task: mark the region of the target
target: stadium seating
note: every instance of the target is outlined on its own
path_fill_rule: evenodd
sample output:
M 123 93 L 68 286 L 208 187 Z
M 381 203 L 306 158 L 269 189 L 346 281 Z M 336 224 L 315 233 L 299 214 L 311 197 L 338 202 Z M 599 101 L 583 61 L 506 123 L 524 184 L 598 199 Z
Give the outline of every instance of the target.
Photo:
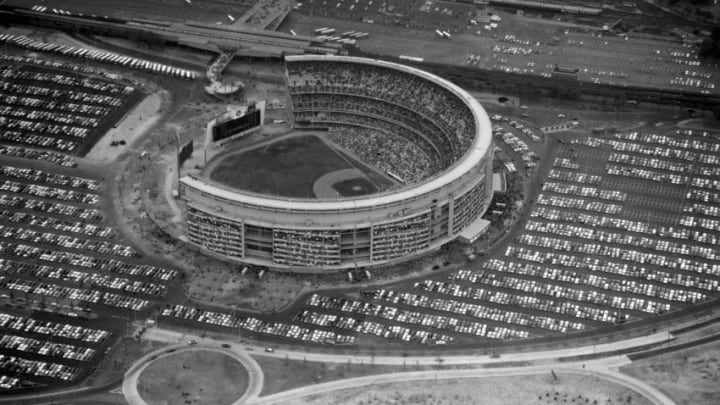
M 384 171 L 390 171 L 403 179 L 405 185 L 420 182 L 449 167 L 464 154 L 472 142 L 476 132 L 471 111 L 457 96 L 441 86 L 408 73 L 379 66 L 344 62 L 294 61 L 287 63 L 288 83 L 292 98 L 294 118 L 297 124 L 306 123 L 312 125 L 321 123 L 332 128 L 330 140 L 349 150 L 362 159 Z

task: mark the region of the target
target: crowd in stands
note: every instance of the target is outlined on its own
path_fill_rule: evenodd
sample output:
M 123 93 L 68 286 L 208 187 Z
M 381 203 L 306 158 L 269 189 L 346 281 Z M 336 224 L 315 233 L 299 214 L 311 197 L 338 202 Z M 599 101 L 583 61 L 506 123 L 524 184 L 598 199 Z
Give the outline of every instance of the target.
M 410 136 L 411 141 L 422 145 L 429 155 L 436 156 L 441 161 L 443 168 L 452 164 L 452 146 L 447 141 L 448 137 L 443 132 L 435 123 L 425 117 L 405 108 L 392 103 L 377 99 L 370 100 L 366 98 L 350 95 L 328 94 L 295 94 L 292 99 L 294 112 L 308 111 L 329 111 L 348 112 L 366 115 L 375 120 L 390 121 L 406 128 L 411 132 L 403 136 Z
M 403 127 L 388 121 L 378 120 L 366 116 L 343 112 L 323 112 L 317 113 L 305 112 L 297 114 L 296 118 L 318 122 L 325 126 L 332 127 L 336 125 L 347 128 L 354 127 L 358 130 L 365 129 L 379 131 L 405 145 L 412 144 L 421 154 L 414 155 L 416 169 L 407 171 L 407 178 L 401 176 L 398 170 L 392 172 L 402 177 L 405 184 L 411 184 L 415 181 L 420 181 L 443 169 L 433 149 L 423 148 L 427 144 L 413 142 L 413 132 Z M 383 152 L 374 149 L 365 151 L 355 150 L 363 144 L 368 147 L 373 147 L 379 144 L 364 142 L 358 139 L 351 150 L 358 156 L 375 156 L 368 164 L 378 161 L 378 154 Z M 380 166 L 384 168 L 391 165 L 400 169 L 401 164 L 396 165 L 391 162 Z M 429 168 L 427 170 L 421 169 L 425 167 Z
M 384 122 L 394 121 L 408 128 L 413 142 L 418 141 L 418 133 L 431 142 L 436 152 L 431 154 L 441 159 L 443 168 L 460 158 L 472 143 L 476 133 L 472 112 L 464 102 L 450 91 L 432 82 L 408 73 L 379 66 L 345 62 L 303 61 L 287 62 L 288 82 L 294 104 L 296 120 L 310 119 L 317 114 L 306 114 L 307 110 L 319 111 L 336 110 L 364 114 L 368 117 L 364 120 L 353 118 L 362 125 L 375 126 L 370 120 L 377 121 L 377 117 L 385 117 Z M 337 117 L 337 113 L 330 113 L 327 117 Z M 395 123 L 394 128 L 401 127 Z
M 372 165 L 384 172 L 391 172 L 399 176 L 406 183 L 416 183 L 428 177 L 433 173 L 432 160 L 419 146 L 405 138 L 391 135 L 379 130 L 354 126 L 332 125 L 327 137 L 333 142 L 349 150 L 364 162 Z

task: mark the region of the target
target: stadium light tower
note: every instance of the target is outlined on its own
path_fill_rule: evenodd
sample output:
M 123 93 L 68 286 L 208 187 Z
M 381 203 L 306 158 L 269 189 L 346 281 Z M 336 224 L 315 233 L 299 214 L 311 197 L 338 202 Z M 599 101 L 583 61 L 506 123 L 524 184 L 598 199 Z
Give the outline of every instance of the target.
M 177 179 L 176 188 L 178 195 L 180 192 L 180 140 L 179 129 L 175 129 L 176 151 L 176 173 Z

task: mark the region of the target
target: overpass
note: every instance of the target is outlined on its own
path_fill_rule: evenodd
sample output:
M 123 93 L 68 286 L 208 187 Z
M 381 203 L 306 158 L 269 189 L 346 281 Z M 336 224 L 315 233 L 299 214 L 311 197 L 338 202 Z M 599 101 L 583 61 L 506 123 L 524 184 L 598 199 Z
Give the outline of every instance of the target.
M 70 32 L 82 32 L 178 45 L 202 51 L 220 52 L 226 50 L 231 50 L 238 56 L 271 57 L 281 57 L 286 55 L 310 53 L 317 54 L 343 54 L 347 51 L 339 44 L 322 42 L 311 36 L 295 36 L 285 33 L 253 28 L 243 25 L 220 25 L 189 21 L 172 23 L 139 19 L 126 20 L 110 17 L 70 15 L 63 15 L 20 8 L 0 9 L 0 18 L 7 24 L 25 24 L 52 28 Z

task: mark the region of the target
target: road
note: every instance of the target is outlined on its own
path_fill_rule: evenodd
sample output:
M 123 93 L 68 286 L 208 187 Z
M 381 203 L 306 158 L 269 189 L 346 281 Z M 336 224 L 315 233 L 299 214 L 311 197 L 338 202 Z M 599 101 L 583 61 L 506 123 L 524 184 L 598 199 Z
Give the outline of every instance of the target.
M 221 343 L 229 343 L 233 348 L 240 347 L 252 352 L 256 355 L 292 360 L 347 364 L 349 362 L 359 364 L 399 365 L 438 365 L 438 355 L 416 356 L 378 356 L 354 354 L 334 354 L 276 349 L 271 353 L 265 351 L 265 347 L 255 345 L 224 342 L 189 334 L 182 333 L 160 328 L 150 328 L 143 334 L 143 339 L 173 343 L 179 343 L 192 339 L 203 345 L 217 346 Z M 571 357 L 576 356 L 606 353 L 670 341 L 674 337 L 667 332 L 659 332 L 654 334 L 611 343 L 584 346 L 559 350 L 504 354 L 500 357 L 487 355 L 480 355 L 473 353 L 461 355 L 441 355 L 443 365 L 479 365 L 493 363 L 524 361 L 537 361 Z
M 307 396 L 377 384 L 390 384 L 410 381 L 448 379 L 495 377 L 507 377 L 531 375 L 572 374 L 591 375 L 617 383 L 639 393 L 656 405 L 675 405 L 673 401 L 659 391 L 643 382 L 627 376 L 616 371 L 617 368 L 630 363 L 626 356 L 618 356 L 587 362 L 580 362 L 561 364 L 521 367 L 493 368 L 477 368 L 469 369 L 408 372 L 368 376 L 334 381 L 326 383 L 307 386 L 259 398 L 253 398 L 247 404 L 257 405 L 284 404 Z
M 674 405 L 673 401 L 658 390 L 643 382 L 620 373 L 618 368 L 631 362 L 626 356 L 610 356 L 613 351 L 641 347 L 674 339 L 670 333 L 664 332 L 618 342 L 551 351 L 510 354 L 505 354 L 501 357 L 483 356 L 472 354 L 433 356 L 374 356 L 314 353 L 286 350 L 275 350 L 269 353 L 261 346 L 222 341 L 158 328 L 150 328 L 143 334 L 143 339 L 166 342 L 179 350 L 218 350 L 220 344 L 227 343 L 231 347 L 221 351 L 235 357 L 247 367 L 250 375 L 249 387 L 245 394 L 233 404 L 281 404 L 310 395 L 369 385 L 419 380 L 470 378 L 531 375 L 557 373 L 570 373 L 596 376 L 624 386 L 641 394 L 657 405 Z M 472 365 L 477 368 L 404 372 L 339 380 L 295 389 L 259 398 L 262 387 L 263 378 L 262 371 L 249 354 L 286 359 L 339 363 L 399 365 L 407 364 L 426 365 Z M 136 362 L 126 374 L 123 392 L 131 405 L 146 405 L 137 392 L 137 378 L 153 356 L 165 354 L 169 348 L 163 348 L 147 355 Z M 583 355 L 607 353 L 608 357 L 581 361 L 560 361 L 560 359 Z M 512 362 L 513 366 L 482 368 L 484 364 Z M 184 342 L 190 340 L 197 340 L 197 345 L 189 346 Z M 531 365 L 517 367 L 517 362 L 525 362 Z

